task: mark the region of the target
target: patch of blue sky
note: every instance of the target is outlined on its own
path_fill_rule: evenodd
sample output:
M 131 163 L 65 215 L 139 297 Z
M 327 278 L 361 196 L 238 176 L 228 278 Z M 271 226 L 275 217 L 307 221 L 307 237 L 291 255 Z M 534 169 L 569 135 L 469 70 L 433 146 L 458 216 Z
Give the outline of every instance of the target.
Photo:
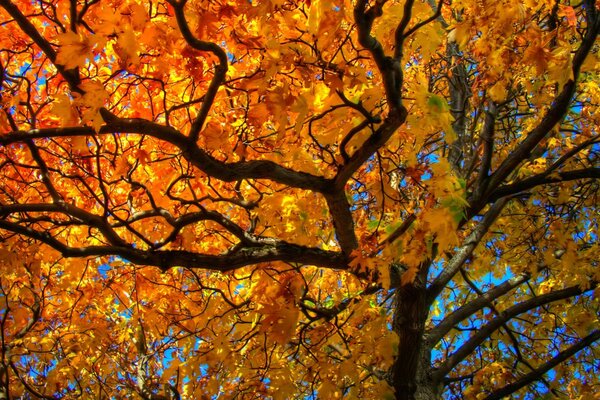
M 233 64 L 238 62 L 242 62 L 242 60 L 238 60 L 234 54 L 230 52 L 226 52 L 227 58 L 230 63 Z

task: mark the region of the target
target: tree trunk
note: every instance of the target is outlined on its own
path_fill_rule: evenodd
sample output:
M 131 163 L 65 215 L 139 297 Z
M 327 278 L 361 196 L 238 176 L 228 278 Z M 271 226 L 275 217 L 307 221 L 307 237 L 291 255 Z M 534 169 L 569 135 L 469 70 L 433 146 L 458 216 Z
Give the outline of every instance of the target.
M 4 362 L 0 365 L 0 400 L 9 399 L 9 382 L 8 369 Z
M 431 355 L 426 343 L 424 343 L 425 324 L 428 314 L 425 286 L 423 276 L 419 276 L 412 284 L 402 285 L 397 288 L 395 299 L 395 311 L 393 321 L 393 329 L 399 335 L 398 354 L 392 367 L 390 376 L 392 385 L 395 390 L 396 400 L 431 400 L 439 398 L 438 387 L 430 378 L 430 367 Z

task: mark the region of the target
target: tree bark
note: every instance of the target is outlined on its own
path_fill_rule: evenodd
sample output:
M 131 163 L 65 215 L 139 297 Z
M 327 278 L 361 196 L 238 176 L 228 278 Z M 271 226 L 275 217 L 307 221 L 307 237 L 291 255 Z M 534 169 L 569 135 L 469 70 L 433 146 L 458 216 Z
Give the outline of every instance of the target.
M 9 384 L 8 369 L 4 362 L 0 365 L 0 400 L 9 399 L 9 389 L 8 382 Z
M 391 383 L 395 390 L 395 399 L 400 400 L 428 400 L 438 398 L 435 386 L 429 376 L 430 354 L 428 347 L 424 342 L 425 324 L 428 313 L 425 281 L 422 272 L 413 283 L 404 285 L 398 287 L 395 296 L 395 311 L 393 319 L 393 328 L 399 337 L 398 354 L 391 371 Z

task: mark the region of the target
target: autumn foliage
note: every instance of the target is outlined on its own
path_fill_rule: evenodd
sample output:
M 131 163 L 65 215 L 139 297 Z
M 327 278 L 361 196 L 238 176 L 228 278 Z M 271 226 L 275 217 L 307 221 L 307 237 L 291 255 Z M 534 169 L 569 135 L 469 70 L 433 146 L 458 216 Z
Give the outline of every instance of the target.
M 599 398 L 600 316 L 598 221 L 600 158 L 599 2 L 590 1 L 401 0 L 247 0 L 0 0 L 0 399 L 32 398 L 253 399 L 400 399 Z

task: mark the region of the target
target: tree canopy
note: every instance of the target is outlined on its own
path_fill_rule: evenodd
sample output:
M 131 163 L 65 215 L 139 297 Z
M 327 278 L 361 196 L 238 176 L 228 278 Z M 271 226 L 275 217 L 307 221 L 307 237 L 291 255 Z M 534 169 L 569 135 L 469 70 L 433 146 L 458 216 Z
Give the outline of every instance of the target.
M 537 0 L 513 1 L 459 0 L 247 0 L 0 0 L 0 398 L 283 399 L 404 399 L 595 398 L 600 391 L 600 332 L 598 219 L 600 164 L 599 2 L 592 1 Z

